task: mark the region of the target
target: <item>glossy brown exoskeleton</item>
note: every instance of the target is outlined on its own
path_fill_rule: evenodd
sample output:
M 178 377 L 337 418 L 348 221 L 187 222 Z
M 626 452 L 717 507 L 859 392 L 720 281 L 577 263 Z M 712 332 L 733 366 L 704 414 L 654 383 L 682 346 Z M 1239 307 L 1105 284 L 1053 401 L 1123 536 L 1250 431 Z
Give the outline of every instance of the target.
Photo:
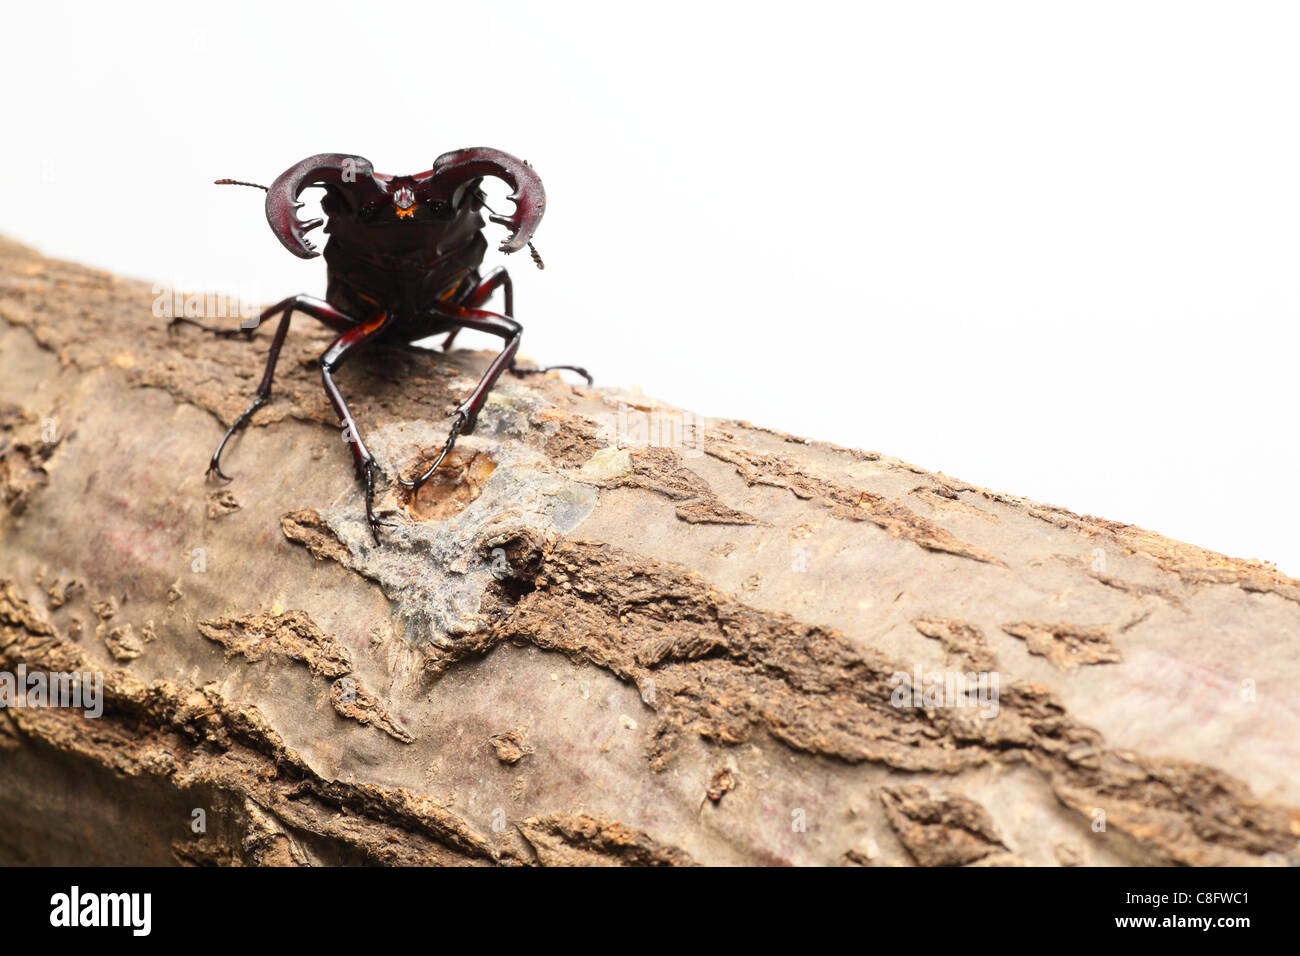
M 227 441 L 269 399 L 277 361 L 294 311 L 306 313 L 340 334 L 319 360 L 324 387 L 340 421 L 365 488 L 366 518 L 377 543 L 379 524 L 373 510 L 376 463 L 360 436 L 356 423 L 334 380 L 334 371 L 358 348 L 380 341 L 408 344 L 445 332 L 444 350 L 464 327 L 500 336 L 506 342 L 473 391 L 456 410 L 444 446 L 434 462 L 414 479 L 398 478 L 406 486 L 416 490 L 436 471 L 461 434 L 471 434 L 490 391 L 504 370 L 525 375 L 537 371 L 513 367 L 522 329 L 514 317 L 511 280 L 502 266 L 481 277 L 479 269 L 487 249 L 482 212 L 487 207 L 480 187 L 483 177 L 498 177 L 511 187 L 514 210 L 508 217 L 489 211 L 491 220 L 511 230 L 499 251 L 513 253 L 528 245 L 539 268 L 542 263 L 530 241 L 543 215 L 546 199 L 541 181 L 530 165 L 496 149 L 473 148 L 444 153 L 429 170 L 409 177 L 375 174 L 370 162 L 358 156 L 325 153 L 306 158 L 280 175 L 266 191 L 265 213 L 275 235 L 288 250 L 303 259 L 320 255 L 305 235 L 326 220 L 300 221 L 296 212 L 302 190 L 314 186 L 325 188 L 321 204 L 326 217 L 328 285 L 325 300 L 303 295 L 292 296 L 263 311 L 256 324 L 280 313 L 264 375 L 252 403 L 228 429 L 211 458 L 208 471 L 224 479 L 219 460 Z M 504 314 L 480 308 L 499 287 L 504 293 Z M 253 332 L 249 329 L 212 331 L 227 335 Z M 583 369 L 558 365 L 576 372 L 591 380 Z M 257 185 L 220 179 L 219 184 Z

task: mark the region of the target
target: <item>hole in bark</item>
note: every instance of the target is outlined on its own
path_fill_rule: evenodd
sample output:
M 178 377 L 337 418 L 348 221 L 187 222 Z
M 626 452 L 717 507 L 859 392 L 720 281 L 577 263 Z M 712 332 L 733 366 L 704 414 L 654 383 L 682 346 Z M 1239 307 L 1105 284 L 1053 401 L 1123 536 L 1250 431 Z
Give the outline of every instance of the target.
M 506 601 L 514 605 L 536 589 L 536 583 L 532 578 L 527 579 L 515 577 L 506 577 L 499 579 L 498 584 Z
M 515 604 L 537 589 L 547 545 L 545 538 L 534 530 L 524 528 L 506 537 L 490 540 L 482 545 L 483 560 L 502 570 L 494 575 L 496 579 L 495 586 L 500 597 L 508 603 Z
M 423 521 L 443 520 L 462 511 L 481 495 L 483 486 L 497 466 L 487 454 L 452 450 L 434 475 L 413 496 L 408 490 L 404 495 L 404 504 L 412 519 Z M 429 458 L 421 460 L 405 471 L 405 475 L 417 475 L 435 459 Z

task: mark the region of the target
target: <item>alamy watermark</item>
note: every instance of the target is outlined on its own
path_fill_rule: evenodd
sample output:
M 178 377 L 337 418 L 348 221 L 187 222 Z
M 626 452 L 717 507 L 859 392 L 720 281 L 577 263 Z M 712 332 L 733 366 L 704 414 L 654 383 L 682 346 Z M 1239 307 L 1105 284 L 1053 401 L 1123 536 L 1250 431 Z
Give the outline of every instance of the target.
M 615 444 L 620 448 L 655 447 L 672 448 L 687 459 L 703 456 L 702 429 L 693 413 L 674 409 L 643 409 L 620 403 L 616 413 L 597 416 L 603 426 L 613 433 Z
M 918 666 L 910 673 L 898 671 L 891 676 L 890 683 L 894 688 L 891 697 L 892 705 L 899 708 L 916 708 L 920 709 L 974 707 L 979 709 L 979 716 L 988 719 L 996 717 L 999 711 L 999 672 L 980 672 L 924 671 Z
M 258 326 L 262 310 L 260 303 L 251 297 L 219 292 L 185 292 L 180 287 L 164 282 L 157 282 L 152 287 L 152 314 L 157 318 L 203 320 L 207 321 L 238 318 L 240 329 L 252 329 Z
M 129 927 L 135 937 L 148 936 L 151 931 L 151 893 L 145 892 L 100 893 L 82 892 L 79 886 L 73 884 L 68 893 L 55 893 L 51 898 L 50 925 L 54 927 Z
M 88 718 L 99 718 L 103 712 L 103 678 L 100 672 L 28 672 L 25 664 L 19 664 L 15 672 L 0 671 L 0 709 L 52 707 L 82 709 Z

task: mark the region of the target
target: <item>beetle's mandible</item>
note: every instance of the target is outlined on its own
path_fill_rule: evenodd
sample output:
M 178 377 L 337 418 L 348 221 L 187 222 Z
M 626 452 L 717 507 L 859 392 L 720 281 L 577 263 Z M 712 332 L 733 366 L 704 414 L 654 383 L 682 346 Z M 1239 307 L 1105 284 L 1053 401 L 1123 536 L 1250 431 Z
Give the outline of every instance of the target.
M 488 395 L 502 373 L 533 374 L 551 369 L 521 370 L 514 365 L 523 327 L 515 320 L 511 279 L 503 266 L 481 276 L 479 270 L 487 248 L 482 210 L 488 209 L 490 220 L 511 230 L 499 250 L 509 254 L 528 246 L 539 269 L 543 263 L 530 242 L 545 210 L 545 193 L 540 179 L 529 164 L 494 148 L 469 148 L 445 153 L 425 172 L 409 176 L 379 175 L 363 157 L 336 153 L 312 155 L 283 172 L 269 187 L 224 178 L 216 183 L 254 186 L 266 190 L 265 212 L 274 234 L 289 251 L 304 259 L 320 255 L 305 234 L 322 224 L 330 237 L 324 248 L 328 279 L 325 299 L 292 295 L 261 313 L 255 326 L 235 330 L 215 329 L 187 318 L 173 319 L 225 336 L 250 335 L 265 320 L 281 314 L 270 348 L 265 371 L 252 403 L 228 429 L 211 457 L 207 472 L 228 480 L 219 463 L 228 440 L 270 399 L 275 369 L 293 313 L 304 312 L 340 334 L 319 359 L 323 384 L 351 448 L 359 477 L 364 484 L 366 519 L 377 544 L 380 524 L 373 513 L 376 461 L 361 438 L 355 421 L 335 382 L 333 373 L 358 349 L 382 340 L 406 345 L 445 332 L 444 351 L 463 327 L 498 335 L 506 343 L 469 396 L 456 409 L 445 444 L 434 462 L 414 479 L 398 478 L 402 484 L 416 491 L 442 463 L 461 434 L 472 434 Z M 502 180 L 512 189 L 513 212 L 505 217 L 488 208 L 479 185 L 486 176 Z M 301 192 L 311 186 L 324 188 L 321 206 L 326 218 L 304 222 L 296 216 Z M 504 314 L 481 308 L 498 288 L 504 293 Z M 578 373 L 591 382 L 586 370 L 573 366 L 553 366 Z

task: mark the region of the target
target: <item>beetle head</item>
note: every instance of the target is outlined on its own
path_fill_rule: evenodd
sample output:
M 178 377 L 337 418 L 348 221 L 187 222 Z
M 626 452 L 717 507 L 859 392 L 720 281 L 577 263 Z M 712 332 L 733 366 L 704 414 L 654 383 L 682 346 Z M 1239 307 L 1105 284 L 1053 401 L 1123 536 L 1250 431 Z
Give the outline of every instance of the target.
M 429 171 L 409 177 L 393 177 L 374 173 L 371 163 L 362 157 L 344 154 L 319 154 L 303 160 L 280 175 L 267 191 L 266 214 L 271 228 L 283 245 L 300 258 L 312 258 L 319 254 L 306 237 L 306 233 L 324 223 L 324 219 L 300 220 L 296 212 L 302 205 L 298 197 L 308 186 L 323 186 L 345 203 L 353 215 L 369 217 L 381 209 L 392 209 L 397 220 L 416 220 L 423 208 L 434 212 L 459 209 L 467 196 L 476 192 L 477 184 L 486 176 L 498 177 L 511 187 L 515 210 L 508 216 L 492 214 L 491 220 L 512 230 L 499 249 L 509 254 L 529 243 L 545 209 L 545 193 L 539 178 L 528 164 L 494 148 L 474 148 L 448 152 L 437 158 Z

